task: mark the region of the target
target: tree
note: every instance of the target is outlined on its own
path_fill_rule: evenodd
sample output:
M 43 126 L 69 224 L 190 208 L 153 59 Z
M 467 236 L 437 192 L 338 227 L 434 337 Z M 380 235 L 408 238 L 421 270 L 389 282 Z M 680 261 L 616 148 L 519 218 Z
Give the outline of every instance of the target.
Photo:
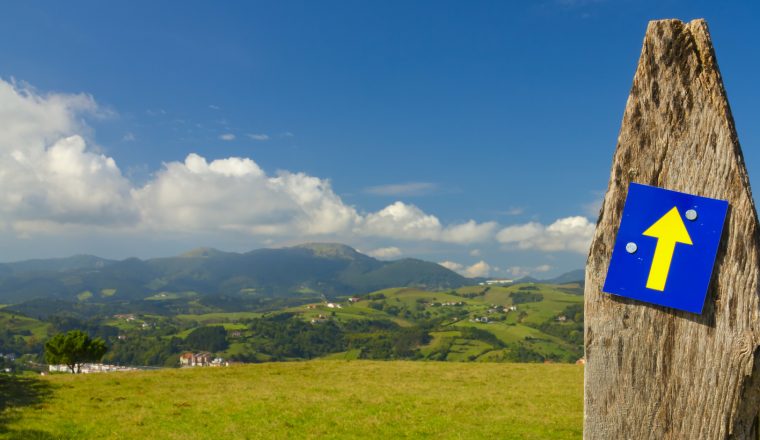
M 219 326 L 198 327 L 190 333 L 185 340 L 185 342 L 188 348 L 198 350 L 203 350 L 211 352 L 216 352 L 228 349 L 227 333 L 223 326 Z
M 70 369 L 72 373 L 77 373 L 81 372 L 81 364 L 88 362 L 96 362 L 100 360 L 106 352 L 107 348 L 104 341 L 100 338 L 91 339 L 88 334 L 79 330 L 73 330 L 66 333 L 59 333 L 49 340 L 45 345 L 45 359 L 50 364 L 64 364 Z

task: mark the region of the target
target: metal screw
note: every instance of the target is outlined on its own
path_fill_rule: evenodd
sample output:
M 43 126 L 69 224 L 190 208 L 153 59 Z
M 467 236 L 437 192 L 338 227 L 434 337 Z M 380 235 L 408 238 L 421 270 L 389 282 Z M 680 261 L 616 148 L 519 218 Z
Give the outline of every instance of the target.
M 693 221 L 697 219 L 697 213 L 694 209 L 690 209 L 685 212 L 685 214 L 686 218 L 691 221 Z
M 625 248 L 628 253 L 632 254 L 636 252 L 637 250 L 637 246 L 634 242 L 630 242 L 628 243 L 627 243 Z

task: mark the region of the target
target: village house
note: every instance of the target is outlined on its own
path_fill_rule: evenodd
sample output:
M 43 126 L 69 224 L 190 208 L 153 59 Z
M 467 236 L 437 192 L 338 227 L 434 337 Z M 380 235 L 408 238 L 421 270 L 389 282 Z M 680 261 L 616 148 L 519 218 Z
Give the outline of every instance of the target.
M 186 352 L 179 356 L 180 366 L 183 367 L 210 366 L 212 359 L 211 353 L 205 352 L 194 353 L 190 352 Z
M 361 298 L 357 296 L 353 296 L 347 300 L 351 303 L 355 303 L 360 301 L 361 299 Z
M 333 303 L 327 303 L 327 307 L 330 308 L 337 308 L 339 309 L 343 307 L 339 304 Z
M 234 338 L 238 338 L 242 336 L 242 332 L 239 330 L 234 330 L 230 332 L 230 337 Z
M 117 319 L 121 319 L 127 321 L 133 321 L 136 319 L 134 315 L 135 314 L 117 314 L 112 316 Z

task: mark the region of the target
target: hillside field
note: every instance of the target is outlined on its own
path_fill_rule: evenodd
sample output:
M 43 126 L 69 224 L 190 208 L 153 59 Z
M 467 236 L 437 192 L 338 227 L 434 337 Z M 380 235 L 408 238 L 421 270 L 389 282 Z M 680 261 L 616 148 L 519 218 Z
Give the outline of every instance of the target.
M 309 438 L 427 438 L 576 439 L 582 436 L 582 394 L 583 368 L 577 365 L 557 364 L 456 363 L 438 362 L 321 360 L 317 361 L 242 365 L 223 368 L 170 369 L 158 371 L 75 375 L 62 374 L 39 378 L 31 376 L 0 376 L 0 438 L 47 439 L 60 438 L 161 439 L 214 438 L 236 439 Z

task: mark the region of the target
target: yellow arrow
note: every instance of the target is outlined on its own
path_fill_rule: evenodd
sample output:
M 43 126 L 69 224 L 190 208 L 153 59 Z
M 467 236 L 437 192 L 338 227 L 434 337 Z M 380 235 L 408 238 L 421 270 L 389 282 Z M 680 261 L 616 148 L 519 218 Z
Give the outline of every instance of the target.
M 693 245 L 691 238 L 679 213 L 676 207 L 674 207 L 659 219 L 643 233 L 643 235 L 656 238 L 658 239 L 647 282 L 646 287 L 653 290 L 664 291 L 666 282 L 674 252 L 676 243 L 680 243 Z

